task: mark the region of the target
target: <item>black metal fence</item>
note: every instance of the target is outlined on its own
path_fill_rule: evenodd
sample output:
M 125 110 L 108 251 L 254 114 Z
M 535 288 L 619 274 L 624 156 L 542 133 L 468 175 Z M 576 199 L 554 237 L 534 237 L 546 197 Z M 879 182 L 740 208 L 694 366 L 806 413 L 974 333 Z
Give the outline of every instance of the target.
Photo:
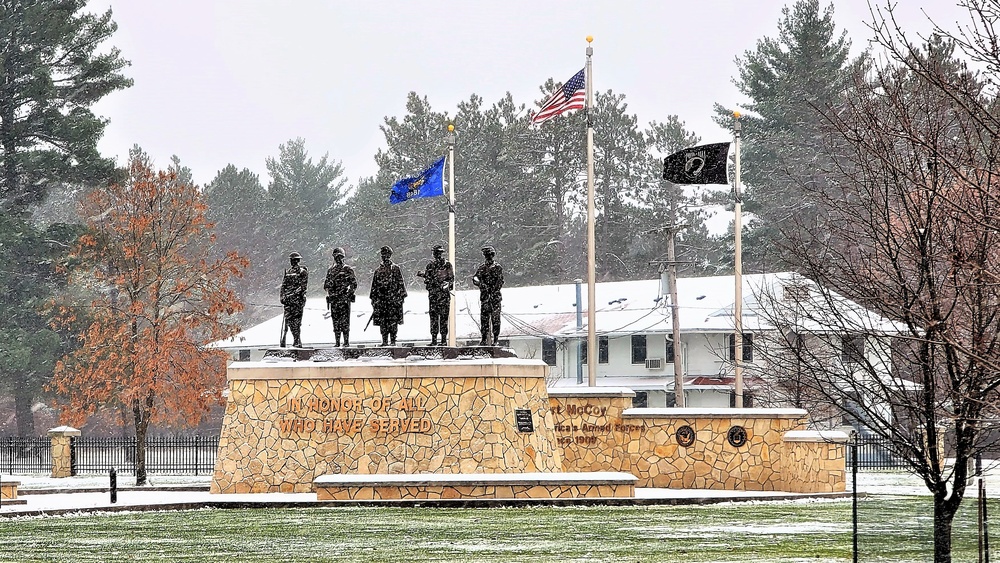
M 51 439 L 44 437 L 33 438 L 8 437 L 0 439 L 0 471 L 9 474 L 23 474 L 50 473 L 52 468 L 51 445 Z
M 189 474 L 210 474 L 214 469 L 219 440 L 219 436 L 165 436 L 147 438 L 146 451 L 146 468 L 149 473 Z M 134 437 L 120 438 L 77 437 L 72 439 L 71 446 L 73 474 L 90 473 L 106 473 L 111 467 L 122 473 L 135 473 L 136 441 Z M 0 437 L 0 473 L 21 474 L 51 473 L 52 467 L 50 438 L 30 438 Z M 875 436 L 858 437 L 858 469 L 880 470 L 906 469 L 907 465 L 902 458 L 894 454 L 887 439 Z M 851 448 L 847 448 L 846 468 L 854 464 Z
M 167 437 L 147 437 L 145 452 L 147 473 L 195 474 L 209 474 L 213 471 L 220 437 L 184 436 L 169 436 Z M 89 473 L 105 473 L 111 468 L 115 468 L 118 473 L 135 473 L 136 441 L 135 437 L 117 438 L 78 437 L 71 440 L 72 469 L 74 474 Z
M 908 467 L 906 461 L 892 451 L 890 440 L 886 438 L 877 436 L 858 437 L 857 448 L 858 468 L 876 470 L 884 469 L 889 470 L 904 469 Z M 847 448 L 847 453 L 846 467 L 853 467 L 854 462 L 852 454 L 852 448 Z
M 146 437 L 146 470 L 150 473 L 191 474 L 211 474 L 214 468 L 219 440 L 218 436 L 166 436 L 162 437 Z M 135 437 L 117 438 L 77 437 L 71 439 L 71 465 L 73 474 L 96 473 L 107 473 L 110 468 L 115 468 L 118 473 L 135 473 L 136 441 Z M 30 438 L 8 437 L 0 439 L 0 473 L 13 474 L 27 474 L 50 473 L 52 469 L 51 442 L 50 438 Z

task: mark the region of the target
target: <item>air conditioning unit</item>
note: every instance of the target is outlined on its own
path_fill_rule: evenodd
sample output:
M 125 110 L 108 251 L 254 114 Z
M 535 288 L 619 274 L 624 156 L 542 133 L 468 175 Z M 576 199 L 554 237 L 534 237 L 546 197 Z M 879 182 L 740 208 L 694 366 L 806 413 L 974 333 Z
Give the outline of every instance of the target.
M 663 369 L 663 358 L 647 358 L 645 361 L 645 365 L 646 369 L 652 370 L 656 370 Z

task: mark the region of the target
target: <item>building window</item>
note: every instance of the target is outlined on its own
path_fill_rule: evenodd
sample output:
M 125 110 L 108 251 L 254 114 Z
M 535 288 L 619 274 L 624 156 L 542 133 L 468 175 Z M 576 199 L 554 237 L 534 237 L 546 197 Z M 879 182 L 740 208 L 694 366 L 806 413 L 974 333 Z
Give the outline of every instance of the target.
M 609 338 L 606 336 L 598 336 L 598 364 L 607 364 L 609 361 Z M 588 344 L 586 340 L 582 340 L 580 348 L 580 361 L 583 365 L 588 363 Z
M 846 364 L 859 364 L 863 363 L 865 354 L 865 336 L 856 334 L 850 334 L 842 336 L 841 347 L 841 353 L 842 361 Z
M 742 361 L 753 362 L 753 333 L 744 333 L 742 340 Z M 736 360 L 735 343 L 735 334 L 729 334 L 729 360 Z
M 251 351 L 248 349 L 240 349 L 239 352 L 239 361 L 250 361 L 251 355 Z
M 542 358 L 545 363 L 550 366 L 555 366 L 557 362 L 557 350 L 556 340 L 553 338 L 543 338 L 542 343 Z
M 635 397 L 633 398 L 632 405 L 635 408 L 646 408 L 648 404 L 648 395 L 646 391 L 635 391 Z
M 754 403 L 753 395 L 751 391 L 745 388 L 744 387 L 743 396 L 743 408 L 752 408 Z M 730 408 L 735 408 L 736 404 L 736 397 L 735 390 L 731 390 L 729 400 L 730 404 Z
M 802 284 L 791 284 L 782 286 L 783 298 L 787 301 L 804 302 L 810 297 L 810 289 L 808 285 Z
M 647 340 L 646 335 L 640 335 L 636 334 L 631 336 L 631 342 L 632 364 L 644 364 L 647 357 Z
M 673 363 L 675 360 L 675 350 L 674 343 L 669 336 L 666 339 L 664 359 L 665 363 Z

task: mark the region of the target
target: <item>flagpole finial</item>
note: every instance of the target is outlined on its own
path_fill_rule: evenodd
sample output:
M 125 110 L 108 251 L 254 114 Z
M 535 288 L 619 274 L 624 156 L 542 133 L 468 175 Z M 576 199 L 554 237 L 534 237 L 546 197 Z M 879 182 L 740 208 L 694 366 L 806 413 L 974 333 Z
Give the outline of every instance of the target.
M 589 35 L 586 37 L 586 41 L 589 43 L 592 43 L 593 41 L 593 36 Z
M 449 123 L 447 127 L 449 133 L 453 133 L 455 128 L 453 124 Z
M 739 120 L 741 117 L 741 113 L 738 111 L 733 111 L 733 115 L 734 119 Z

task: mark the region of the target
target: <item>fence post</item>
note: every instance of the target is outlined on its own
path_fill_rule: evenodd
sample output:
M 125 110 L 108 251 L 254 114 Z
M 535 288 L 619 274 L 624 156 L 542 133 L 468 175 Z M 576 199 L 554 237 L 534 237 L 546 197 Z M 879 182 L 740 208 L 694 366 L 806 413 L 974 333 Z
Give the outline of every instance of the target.
M 71 446 L 71 439 L 81 435 L 81 431 L 77 429 L 67 426 L 61 426 L 47 431 L 51 441 L 52 468 L 51 477 L 56 478 L 70 477 L 73 473 Z
M 114 505 L 117 501 L 117 474 L 116 470 L 112 467 L 109 471 L 110 483 L 110 502 Z

